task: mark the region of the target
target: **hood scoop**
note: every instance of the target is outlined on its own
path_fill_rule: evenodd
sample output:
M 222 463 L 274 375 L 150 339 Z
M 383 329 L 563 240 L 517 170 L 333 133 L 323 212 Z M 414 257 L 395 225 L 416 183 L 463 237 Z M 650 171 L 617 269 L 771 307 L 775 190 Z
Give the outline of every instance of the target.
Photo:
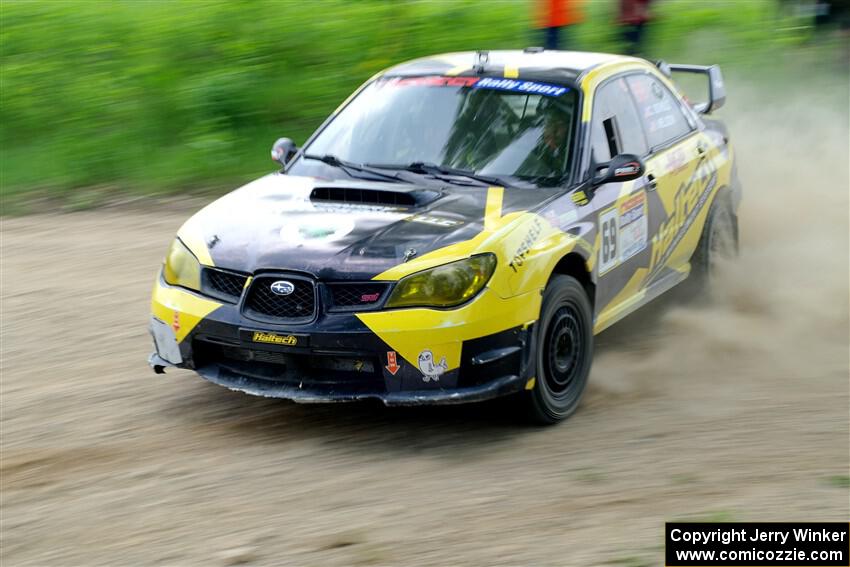
M 310 194 L 310 201 L 321 203 L 335 203 L 351 205 L 406 207 L 404 208 L 422 207 L 438 199 L 442 194 L 438 191 L 418 188 L 393 190 L 358 188 L 353 187 L 315 187 Z

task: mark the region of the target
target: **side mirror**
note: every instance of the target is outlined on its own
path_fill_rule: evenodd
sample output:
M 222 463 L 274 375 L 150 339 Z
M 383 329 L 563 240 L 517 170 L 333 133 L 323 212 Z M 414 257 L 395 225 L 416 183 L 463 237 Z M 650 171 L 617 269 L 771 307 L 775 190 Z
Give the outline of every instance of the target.
M 692 103 L 692 106 L 697 113 L 702 114 L 709 114 L 723 106 L 726 98 L 726 92 L 725 85 L 720 68 L 716 65 L 708 66 L 672 64 L 668 66 L 672 73 L 678 73 L 701 74 L 707 79 L 707 102 L 702 102 Z
M 612 182 L 621 182 L 634 180 L 640 178 L 644 173 L 644 164 L 638 156 L 631 154 L 619 154 L 606 163 L 596 165 L 592 182 L 593 186 L 597 186 Z
M 288 162 L 297 152 L 297 148 L 293 140 L 283 137 L 285 138 L 279 138 L 274 144 L 271 150 L 271 159 L 278 162 L 284 167 Z

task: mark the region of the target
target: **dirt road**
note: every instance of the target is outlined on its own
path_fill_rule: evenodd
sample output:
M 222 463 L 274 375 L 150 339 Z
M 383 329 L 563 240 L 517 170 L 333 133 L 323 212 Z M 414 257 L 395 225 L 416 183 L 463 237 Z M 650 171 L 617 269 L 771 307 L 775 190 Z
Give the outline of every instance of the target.
M 589 391 L 579 412 L 567 423 L 547 429 L 517 425 L 506 406 L 388 410 L 370 405 L 302 406 L 232 393 L 179 370 L 160 377 L 148 370 L 147 301 L 156 268 L 173 234 L 188 213 L 184 206 L 145 211 L 126 208 L 2 220 L 2 565 L 259 564 L 308 565 L 486 564 L 491 565 L 661 564 L 664 520 L 688 518 L 751 520 L 848 520 L 848 354 L 846 120 L 823 119 L 793 136 L 761 127 L 770 117 L 753 108 L 745 119 L 733 120 L 747 193 L 742 213 L 743 255 L 726 276 L 718 304 L 690 308 L 664 301 L 600 336 Z M 805 121 L 799 108 L 790 108 L 785 129 Z

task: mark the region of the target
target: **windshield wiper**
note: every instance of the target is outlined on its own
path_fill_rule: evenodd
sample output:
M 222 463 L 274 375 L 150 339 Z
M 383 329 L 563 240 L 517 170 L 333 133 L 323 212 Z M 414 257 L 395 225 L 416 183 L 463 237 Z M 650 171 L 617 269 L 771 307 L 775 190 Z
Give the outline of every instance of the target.
M 319 155 L 303 154 L 302 158 L 307 159 L 320 161 L 328 165 L 341 169 L 351 177 L 362 179 L 370 179 L 369 178 L 353 174 L 352 172 L 360 172 L 398 183 L 408 183 L 396 174 L 390 174 L 379 171 L 362 164 L 358 164 L 343 160 L 334 155 L 330 154 Z
M 488 185 L 508 186 L 509 184 L 502 177 L 479 174 L 473 171 L 439 165 L 434 163 L 417 161 L 406 165 L 380 164 L 368 164 L 372 167 L 382 169 L 394 169 L 433 176 L 451 183 L 458 183 L 468 185 L 468 183 L 460 183 L 456 177 L 462 177 Z

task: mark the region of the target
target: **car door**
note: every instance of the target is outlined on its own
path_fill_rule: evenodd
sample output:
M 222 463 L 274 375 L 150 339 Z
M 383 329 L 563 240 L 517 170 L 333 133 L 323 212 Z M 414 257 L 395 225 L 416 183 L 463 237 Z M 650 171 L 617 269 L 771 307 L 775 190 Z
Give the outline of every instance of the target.
M 601 185 L 594 190 L 592 201 L 595 211 L 598 231 L 596 257 L 597 280 L 596 301 L 597 329 L 604 328 L 637 300 L 649 266 L 650 259 L 648 245 L 655 224 L 645 179 Z M 600 84 L 594 94 L 590 128 L 591 156 L 591 171 L 617 154 L 633 154 L 643 158 L 648 154 L 649 148 L 638 112 L 624 75 L 618 75 Z
M 682 279 L 687 273 L 688 263 L 697 243 L 701 229 L 695 222 L 698 204 L 710 174 L 707 157 L 707 141 L 697 127 L 696 119 L 683 108 L 683 103 L 660 78 L 648 71 L 627 75 L 625 79 L 637 107 L 649 149 L 644 161 L 647 181 L 646 190 L 660 201 L 661 207 L 656 214 L 659 224 L 655 227 L 650 245 L 649 258 L 650 266 L 644 284 L 652 292 L 660 292 Z

